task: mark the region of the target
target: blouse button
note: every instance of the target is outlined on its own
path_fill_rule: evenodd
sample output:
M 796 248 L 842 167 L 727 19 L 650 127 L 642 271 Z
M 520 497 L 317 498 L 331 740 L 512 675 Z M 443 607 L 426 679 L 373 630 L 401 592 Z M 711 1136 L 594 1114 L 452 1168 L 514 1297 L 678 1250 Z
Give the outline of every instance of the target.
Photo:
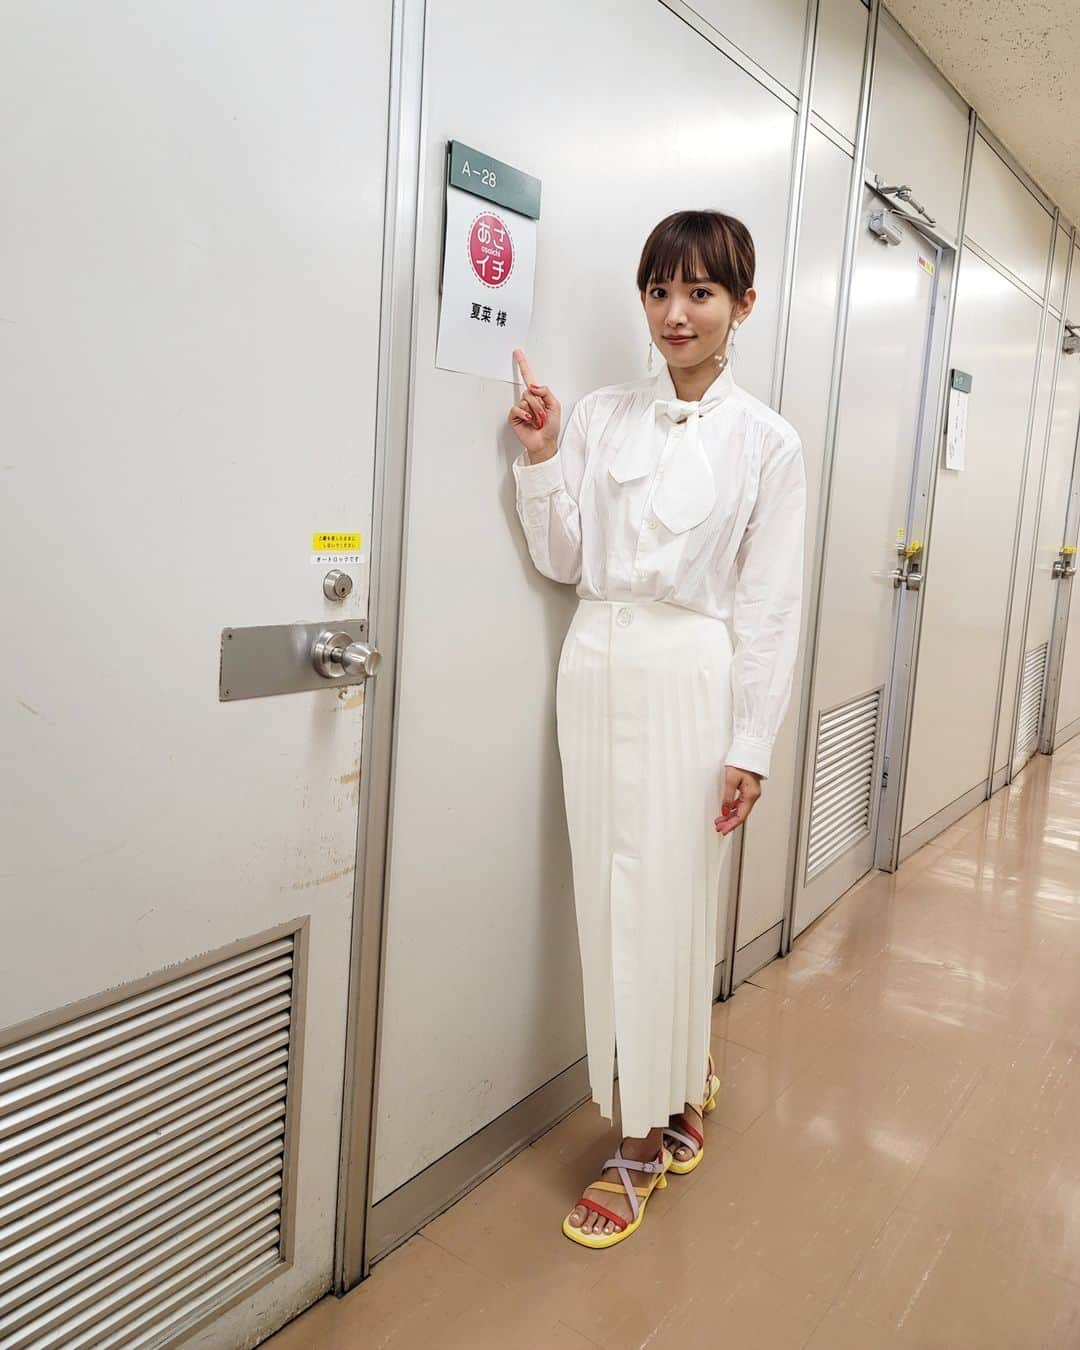
M 628 627 L 632 622 L 632 611 L 628 608 L 622 608 L 617 612 L 616 621 L 620 627 Z
M 647 528 L 650 530 L 657 530 L 659 522 L 655 516 L 650 516 L 647 521 Z

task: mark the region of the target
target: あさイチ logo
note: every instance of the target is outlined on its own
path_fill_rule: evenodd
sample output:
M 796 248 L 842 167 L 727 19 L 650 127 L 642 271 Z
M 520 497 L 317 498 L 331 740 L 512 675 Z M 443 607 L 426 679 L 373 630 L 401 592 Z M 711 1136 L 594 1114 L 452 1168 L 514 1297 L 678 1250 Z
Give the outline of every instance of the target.
M 511 275 L 514 259 L 513 241 L 508 227 L 501 217 L 493 213 L 485 212 L 476 217 L 470 229 L 468 244 L 470 262 L 475 275 L 486 286 L 496 288 L 504 284 Z

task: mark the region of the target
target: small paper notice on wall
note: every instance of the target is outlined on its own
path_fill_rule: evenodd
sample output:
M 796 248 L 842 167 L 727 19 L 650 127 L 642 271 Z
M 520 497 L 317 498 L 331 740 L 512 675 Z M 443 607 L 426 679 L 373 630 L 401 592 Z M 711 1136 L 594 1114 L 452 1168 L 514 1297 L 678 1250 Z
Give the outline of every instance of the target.
M 516 378 L 513 349 L 527 346 L 532 307 L 540 181 L 461 143 L 451 141 L 448 173 L 441 305 L 436 364 L 443 369 L 513 382 Z
M 966 443 L 967 406 L 972 386 L 972 376 L 965 372 L 953 369 L 951 373 L 947 410 L 945 449 L 945 468 L 961 472 L 965 468 Z

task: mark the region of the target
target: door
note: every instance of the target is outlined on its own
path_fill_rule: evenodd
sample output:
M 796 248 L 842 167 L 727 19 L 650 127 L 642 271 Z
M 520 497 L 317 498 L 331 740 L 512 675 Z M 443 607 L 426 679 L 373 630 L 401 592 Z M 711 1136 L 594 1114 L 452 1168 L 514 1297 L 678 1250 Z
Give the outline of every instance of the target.
M 1056 589 L 1050 669 L 1041 736 L 1040 750 L 1050 754 L 1080 733 L 1080 602 L 1077 598 L 1077 547 L 1080 542 L 1080 429 L 1078 429 L 1067 508 L 1064 542 L 1073 553 L 1060 552 L 1060 576 Z M 1080 257 L 1073 256 L 1073 277 L 1080 275 Z M 1080 359 L 1075 353 L 1069 361 Z
M 962 468 L 937 464 L 929 579 L 922 607 L 910 744 L 902 793 L 900 856 L 905 857 L 991 794 L 995 769 L 1001 782 L 1007 777 L 1015 674 L 1020 657 L 1026 582 L 1017 598 L 1016 570 L 1028 571 L 1017 544 L 1031 537 L 1031 487 L 1038 483 L 1042 444 L 1033 432 L 1047 405 L 1047 383 L 1041 376 L 1053 368 L 1042 325 L 1047 288 L 1053 292 L 1053 214 L 980 133 L 973 140 L 949 364 L 973 377 L 967 412 L 966 452 Z M 999 735 L 1003 705 L 1008 705 L 1005 734 Z M 1016 660 L 1007 658 L 1011 639 Z
M 328 1289 L 332 1273 L 362 710 L 359 686 L 248 699 L 218 683 L 223 641 L 245 642 L 247 626 L 316 623 L 354 631 L 366 608 L 365 571 L 350 540 L 347 599 L 327 597 L 313 534 L 370 533 L 389 43 L 389 3 L 119 5 L 80 7 L 48 1 L 8 11 L 2 55 L 7 130 L 0 149 L 6 204 L 0 224 L 3 487 L 0 503 L 7 628 L 0 719 L 4 756 L 0 877 L 5 928 L 0 965 L 0 1341 L 9 1346 L 159 1346 L 196 1327 L 194 1346 L 251 1344 Z
M 1039 428 L 1045 440 L 1045 462 L 1042 467 L 1040 506 L 1032 541 L 1033 555 L 1027 554 L 1021 580 L 1030 580 L 1030 599 L 1022 651 L 1006 673 L 1013 686 L 1003 700 L 1001 738 L 997 751 L 995 769 L 1007 758 L 1011 764 L 1010 777 L 1018 773 L 1038 749 L 1040 725 L 1051 662 L 1051 643 L 1058 592 L 1069 585 L 1068 572 L 1073 560 L 1062 548 L 1068 544 L 1067 515 L 1080 409 L 1080 358 L 1063 347 L 1065 334 L 1053 311 L 1047 313 L 1047 334 L 1043 360 L 1054 372 L 1052 405 L 1048 415 L 1040 409 L 1042 420 Z M 1055 273 L 1063 253 L 1068 263 L 1060 268 L 1065 278 L 1066 316 L 1080 294 L 1080 270 L 1072 260 L 1075 252 L 1070 235 L 1060 228 L 1056 232 Z M 1057 295 L 1053 302 L 1060 305 L 1063 297 Z M 1042 438 L 1034 446 L 1044 449 Z
M 1053 678 L 1047 700 L 1048 716 L 1044 724 L 1042 748 L 1047 753 L 1059 748 L 1080 733 L 1080 602 L 1077 598 L 1076 571 L 1077 546 L 1080 541 L 1080 470 L 1074 469 L 1070 527 L 1067 535 L 1073 551 L 1066 564 L 1058 590 L 1055 623 Z
M 901 850 L 903 857 L 988 795 L 989 767 L 998 714 L 997 699 L 1003 659 L 1003 639 L 1014 566 L 1013 551 L 1040 328 L 1041 304 L 967 246 L 960 265 L 950 364 L 973 375 L 973 386 L 968 405 L 966 458 L 962 471 L 939 466 L 934 506 L 934 537 L 922 617 L 912 728 L 902 815 Z
M 916 592 L 896 583 L 896 571 L 919 571 L 918 551 L 905 561 L 902 550 L 919 542 L 911 538 L 916 460 L 923 420 L 929 350 L 940 258 L 938 248 L 911 225 L 894 219 L 896 242 L 886 243 L 868 227 L 872 215 L 882 210 L 883 200 L 867 188 L 862 201 L 862 220 L 854 270 L 833 473 L 816 658 L 793 935 L 800 932 L 873 866 L 894 655 L 901 606 L 916 603 Z

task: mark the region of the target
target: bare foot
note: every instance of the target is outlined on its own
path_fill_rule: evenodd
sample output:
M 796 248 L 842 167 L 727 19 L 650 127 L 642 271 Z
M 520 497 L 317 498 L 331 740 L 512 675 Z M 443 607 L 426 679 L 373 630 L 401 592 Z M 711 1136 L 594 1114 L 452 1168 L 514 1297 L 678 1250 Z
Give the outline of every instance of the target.
M 590 1188 L 584 1192 L 583 1199 L 592 1200 L 629 1221 L 634 1217 L 617 1169 L 606 1169 L 602 1175 L 602 1180 L 620 1184 L 620 1193 Z M 607 1235 L 614 1233 L 617 1227 L 606 1215 L 592 1209 L 586 1204 L 579 1204 L 568 1217 L 571 1225 L 586 1234 Z M 622 1141 L 621 1152 L 628 1159 L 644 1162 L 656 1160 L 660 1152 L 662 1136 L 661 1129 L 655 1129 L 645 1138 L 627 1138 Z M 631 1185 L 647 1185 L 652 1174 L 631 1170 Z

